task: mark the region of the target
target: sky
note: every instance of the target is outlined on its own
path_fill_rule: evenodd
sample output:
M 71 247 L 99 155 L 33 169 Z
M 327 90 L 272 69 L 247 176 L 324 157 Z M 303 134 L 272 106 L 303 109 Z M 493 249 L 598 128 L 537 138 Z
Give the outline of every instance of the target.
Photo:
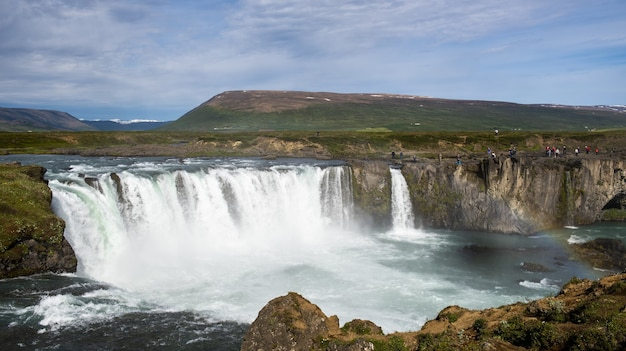
M 304 0 L 0 0 L 0 106 L 51 109 L 65 111 L 80 119 L 119 119 L 174 120 L 215 95 L 227 90 L 289 90 L 349 93 L 382 93 L 427 96 L 440 98 L 494 100 L 521 103 L 544 103 L 574 105 L 626 105 L 626 0 L 616 0 Z

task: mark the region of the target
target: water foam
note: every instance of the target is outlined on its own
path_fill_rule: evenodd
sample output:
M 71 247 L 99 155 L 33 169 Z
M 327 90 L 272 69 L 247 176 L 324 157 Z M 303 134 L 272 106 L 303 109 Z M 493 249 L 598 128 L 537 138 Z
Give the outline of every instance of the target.
M 391 205 L 392 207 L 392 217 L 393 229 L 399 232 L 403 231 L 412 232 L 409 230 L 414 228 L 414 218 L 413 209 L 406 181 L 400 169 L 392 168 L 390 169 L 391 175 L 392 197 Z
M 534 293 L 506 274 L 512 281 L 500 280 L 489 264 L 482 278 L 472 270 L 480 267 L 481 256 L 462 250 L 471 234 L 456 236 L 453 232 L 435 233 L 415 229 L 406 183 L 399 170 L 392 170 L 394 194 L 394 228 L 384 233 L 365 233 L 354 222 L 350 168 L 342 165 L 274 164 L 259 166 L 252 159 L 220 164 L 195 159 L 182 161 L 170 160 L 161 164 L 141 160 L 115 168 L 117 160 L 109 160 L 100 174 L 98 168 L 74 167 L 52 176 L 49 183 L 54 193 L 53 208 L 66 222 L 66 236 L 79 258 L 79 275 L 116 285 L 120 295 L 128 294 L 142 303 L 141 308 L 179 312 L 190 311 L 208 320 L 251 322 L 267 301 L 290 291 L 297 291 L 327 312 L 338 315 L 342 323 L 354 318 L 369 319 L 382 326 L 386 332 L 415 330 L 444 307 L 455 303 L 471 309 L 517 302 Z M 89 321 L 93 311 L 101 309 L 103 316 L 136 311 L 138 307 L 124 300 L 117 302 L 113 297 L 104 299 L 104 304 L 117 305 L 121 310 L 106 306 L 89 306 L 60 291 L 59 297 L 40 306 L 43 318 L 49 326 L 71 324 L 83 313 Z M 518 266 L 503 267 L 514 275 Z
M 539 290 L 555 291 L 559 291 L 560 287 L 558 283 L 547 278 L 543 278 L 538 282 L 525 280 L 520 282 L 519 285 L 530 289 Z
M 90 185 L 80 175 L 72 173 L 65 178 L 49 181 L 54 193 L 53 207 L 67 221 L 66 236 L 78 255 L 80 274 L 121 287 L 176 310 L 202 309 L 221 318 L 249 321 L 268 298 L 286 293 L 283 286 L 293 290 L 307 290 L 307 275 L 327 276 L 345 284 L 346 276 L 337 275 L 337 265 L 350 265 L 336 252 L 371 245 L 370 241 L 351 232 L 352 214 L 350 175 L 347 167 L 280 166 L 263 169 L 232 167 L 211 167 L 195 171 L 178 170 L 152 174 L 153 165 L 148 162 L 134 165 L 139 171 L 125 169 L 114 176 L 108 173 L 97 175 L 97 184 Z

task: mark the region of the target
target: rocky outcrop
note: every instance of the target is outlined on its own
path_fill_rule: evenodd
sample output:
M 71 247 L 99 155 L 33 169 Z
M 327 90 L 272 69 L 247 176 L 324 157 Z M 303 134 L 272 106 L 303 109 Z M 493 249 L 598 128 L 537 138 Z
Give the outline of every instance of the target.
M 455 229 L 527 234 L 558 226 L 589 224 L 601 220 L 603 212 L 613 204 L 621 204 L 621 199 L 626 193 L 626 176 L 624 159 L 578 157 L 560 158 L 522 157 L 516 158 L 502 157 L 494 159 L 470 159 L 458 165 L 451 161 L 425 160 L 402 163 L 402 171 L 408 184 L 418 226 Z M 355 203 L 360 210 L 374 218 L 376 223 L 389 224 L 390 192 L 389 164 L 383 161 L 361 162 L 351 162 L 354 174 Z
M 243 351 L 288 351 L 304 351 L 317 350 L 340 351 L 373 351 L 389 344 L 388 338 L 383 334 L 382 329 L 371 321 L 356 319 L 347 323 L 339 329 L 339 319 L 335 316 L 327 317 L 318 307 L 297 293 L 291 292 L 284 296 L 271 300 L 261 311 L 244 337 L 241 349 Z M 392 338 L 397 344 L 399 338 Z
M 384 335 L 373 322 L 357 320 L 348 323 L 339 330 L 337 317 L 328 317 L 317 307 L 296 293 L 274 299 L 264 307 L 246 335 L 240 350 L 244 351 L 295 350 L 330 350 L 334 351 L 361 350 L 529 350 L 622 350 L 626 348 L 626 273 L 604 277 L 597 281 L 573 279 L 565 285 L 557 295 L 525 303 L 520 303 L 482 310 L 471 310 L 458 306 L 450 306 L 442 310 L 435 319 L 429 321 L 418 331 Z
M 311 350 L 329 336 L 340 334 L 338 318 L 336 316 L 328 317 L 317 307 L 296 293 L 289 293 L 288 295 L 271 300 L 261 311 L 244 337 L 241 349 L 243 351 L 276 350 Z
M 52 213 L 50 205 L 52 197 L 52 193 L 43 177 L 46 169 L 36 166 L 22 166 L 18 164 L 0 165 L 0 279 L 46 272 L 75 272 L 77 264 L 77 260 L 71 247 L 64 237 L 64 221 Z
M 358 217 L 361 218 L 368 227 L 381 228 L 388 227 L 391 222 L 391 182 L 389 166 L 386 162 L 378 161 L 358 161 L 354 160 L 349 163 L 352 170 L 353 182 L 353 192 L 354 202 Z
M 570 247 L 576 257 L 582 261 L 586 262 L 596 268 L 616 272 L 626 271 L 626 247 L 621 239 L 598 238 L 589 242 L 578 244 L 572 244 Z

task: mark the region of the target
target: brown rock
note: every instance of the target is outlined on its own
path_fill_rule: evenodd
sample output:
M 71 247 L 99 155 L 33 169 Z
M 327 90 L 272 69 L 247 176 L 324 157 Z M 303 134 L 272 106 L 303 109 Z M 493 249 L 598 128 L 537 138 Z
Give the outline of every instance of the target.
M 337 316 L 328 317 L 315 305 L 296 293 L 290 292 L 285 296 L 279 297 L 272 300 L 260 311 L 258 316 L 244 337 L 241 350 L 245 351 L 294 350 L 311 350 L 323 340 L 333 335 L 341 334 Z

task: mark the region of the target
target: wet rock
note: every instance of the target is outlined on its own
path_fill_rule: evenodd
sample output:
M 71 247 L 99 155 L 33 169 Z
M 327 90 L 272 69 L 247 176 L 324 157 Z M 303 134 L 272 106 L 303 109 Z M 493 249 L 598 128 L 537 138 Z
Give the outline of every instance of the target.
M 579 259 L 588 263 L 597 268 L 601 269 L 612 270 L 618 272 L 624 270 L 626 267 L 626 247 L 622 241 L 618 239 L 602 238 L 598 238 L 592 241 L 580 244 L 575 244 L 571 245 L 571 248 Z
M 520 265 L 522 270 L 522 271 L 529 272 L 537 273 L 542 272 L 548 272 L 552 271 L 551 269 L 543 265 L 536 263 L 528 262 L 524 262 Z

